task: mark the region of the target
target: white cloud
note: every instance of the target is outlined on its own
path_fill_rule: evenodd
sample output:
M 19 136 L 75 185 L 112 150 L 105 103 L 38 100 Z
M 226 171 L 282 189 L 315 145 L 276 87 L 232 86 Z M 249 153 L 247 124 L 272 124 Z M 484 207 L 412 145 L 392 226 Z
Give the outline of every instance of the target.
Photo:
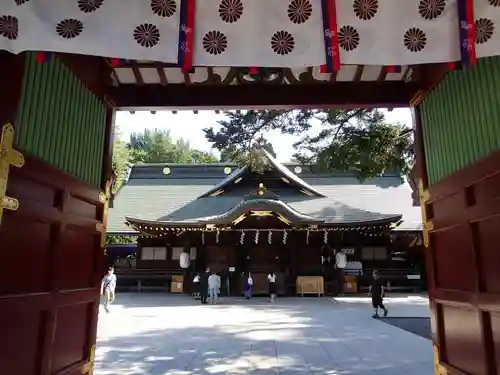
M 144 111 L 133 114 L 123 111 L 117 112 L 116 119 L 116 123 L 120 131 L 120 138 L 126 142 L 132 133 L 137 132 L 142 132 L 145 128 L 152 129 L 169 130 L 171 135 L 174 139 L 178 139 L 182 138 L 190 142 L 191 147 L 205 151 L 213 151 L 210 143 L 206 140 L 202 129 L 210 126 L 217 125 L 217 121 L 223 119 L 223 114 L 217 114 L 213 111 L 207 110 L 195 114 L 191 111 L 179 111 L 176 115 L 169 111 L 159 111 L 154 115 L 149 112 Z M 272 131 L 263 135 L 267 140 L 272 143 L 277 156 L 280 161 L 289 161 L 294 152 L 293 143 L 299 139 L 299 136 L 286 135 L 282 134 L 278 131 Z M 393 122 L 399 122 L 411 126 L 411 114 L 409 109 L 406 108 L 402 109 L 395 109 L 390 112 L 386 112 L 387 120 Z

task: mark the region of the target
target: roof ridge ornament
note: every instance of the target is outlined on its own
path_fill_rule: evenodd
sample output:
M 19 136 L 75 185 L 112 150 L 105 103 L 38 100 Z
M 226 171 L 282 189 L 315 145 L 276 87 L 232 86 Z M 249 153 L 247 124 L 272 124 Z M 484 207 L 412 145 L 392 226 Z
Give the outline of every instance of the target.
M 258 195 L 260 196 L 264 196 L 267 190 L 262 182 L 260 184 L 259 182 L 259 186 Z

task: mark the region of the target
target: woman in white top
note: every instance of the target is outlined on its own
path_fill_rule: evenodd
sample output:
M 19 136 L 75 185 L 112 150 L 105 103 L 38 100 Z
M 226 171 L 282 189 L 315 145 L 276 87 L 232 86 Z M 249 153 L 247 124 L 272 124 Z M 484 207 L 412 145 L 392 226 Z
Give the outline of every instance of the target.
M 250 299 L 252 295 L 253 278 L 252 277 L 250 272 L 249 272 L 244 284 L 244 294 L 246 299 Z
M 271 271 L 268 275 L 267 279 L 268 279 L 269 288 L 270 300 L 271 303 L 274 303 L 277 295 L 276 280 L 276 275 L 274 271 Z
M 193 296 L 195 299 L 199 299 L 200 297 L 200 277 L 199 273 L 197 273 L 193 280 Z

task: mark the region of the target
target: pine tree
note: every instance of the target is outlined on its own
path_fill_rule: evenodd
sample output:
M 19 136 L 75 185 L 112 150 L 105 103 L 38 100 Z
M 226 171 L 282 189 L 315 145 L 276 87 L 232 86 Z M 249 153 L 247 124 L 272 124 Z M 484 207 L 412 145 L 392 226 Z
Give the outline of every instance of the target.
M 260 111 L 252 110 L 240 112 L 224 111 L 226 119 L 218 122 L 217 131 L 212 127 L 204 129 L 207 140 L 225 156 L 232 155 L 239 160 L 248 160 L 248 156 L 257 138 L 267 131 L 278 130 L 285 134 L 300 135 L 300 140 L 293 145 L 297 151 L 292 158 L 303 163 L 314 163 L 323 169 L 332 170 L 351 170 L 362 180 L 380 175 L 387 171 L 395 171 L 407 175 L 413 162 L 413 130 L 399 123 L 392 124 L 387 122 L 384 115 L 380 110 L 354 109 L 350 110 L 338 109 L 328 110 L 270 110 Z

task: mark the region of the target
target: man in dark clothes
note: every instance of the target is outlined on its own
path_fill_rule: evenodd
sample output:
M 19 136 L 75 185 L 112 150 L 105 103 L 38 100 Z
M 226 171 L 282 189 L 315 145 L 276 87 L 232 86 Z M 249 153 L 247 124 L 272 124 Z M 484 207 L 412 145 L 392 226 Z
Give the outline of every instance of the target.
M 369 294 L 371 294 L 372 300 L 372 305 L 374 309 L 374 313 L 373 318 L 379 318 L 378 309 L 379 308 L 383 309 L 384 313 L 384 317 L 388 315 L 388 310 L 383 304 L 383 299 L 385 290 L 383 285 L 379 277 L 379 274 L 377 270 L 373 271 L 373 276 L 372 283 L 369 289 Z
M 202 304 L 206 304 L 207 303 L 208 295 L 208 286 L 209 270 L 208 268 L 201 274 L 200 279 L 200 299 Z

